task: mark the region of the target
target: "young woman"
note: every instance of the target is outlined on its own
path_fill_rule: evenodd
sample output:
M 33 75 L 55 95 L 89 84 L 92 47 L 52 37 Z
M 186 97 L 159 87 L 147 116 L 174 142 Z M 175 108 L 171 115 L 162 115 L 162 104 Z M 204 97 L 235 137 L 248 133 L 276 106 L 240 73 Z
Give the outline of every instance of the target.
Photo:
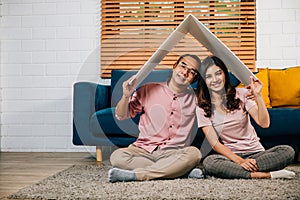
M 254 119 L 257 124 L 264 128 L 268 127 L 270 123 L 269 114 L 263 100 L 261 92 L 263 85 L 259 80 L 255 80 L 251 77 L 251 83 L 249 89 L 243 88 L 235 88 L 231 86 L 229 79 L 228 71 L 224 63 L 217 56 L 212 56 L 206 58 L 203 62 L 200 71 L 201 77 L 198 83 L 198 87 L 197 94 L 199 106 L 197 113 L 199 127 L 202 127 L 204 133 L 211 146 L 218 154 L 211 155 L 205 158 L 203 162 L 204 168 L 207 174 L 217 177 L 224 178 L 292 178 L 296 175 L 294 172 L 282 169 L 293 161 L 295 152 L 290 146 L 284 145 L 275 146 L 267 150 L 261 144 L 253 126 L 250 124 L 250 116 Z M 252 90 L 252 94 L 254 95 L 254 99 L 247 98 L 248 90 Z

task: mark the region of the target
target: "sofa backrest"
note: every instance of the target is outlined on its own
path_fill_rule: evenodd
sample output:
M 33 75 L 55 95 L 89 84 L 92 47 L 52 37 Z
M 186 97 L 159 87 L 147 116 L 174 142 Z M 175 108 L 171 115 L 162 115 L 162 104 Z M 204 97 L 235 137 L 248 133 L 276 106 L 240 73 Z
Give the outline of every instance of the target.
M 137 73 L 137 70 L 112 70 L 111 77 L 111 104 L 114 108 L 122 96 L 122 86 L 123 82 L 129 79 L 129 78 Z M 164 70 L 154 70 L 141 82 L 139 86 L 149 82 L 163 82 L 168 80 L 171 76 L 172 71 L 171 69 L 168 69 Z
M 111 75 L 111 107 L 115 107 L 119 100 L 121 99 L 122 95 L 122 86 L 123 82 L 129 79 L 129 78 L 137 73 L 137 70 L 112 70 Z M 172 69 L 166 69 L 164 70 L 153 70 L 137 87 L 146 83 L 153 82 L 162 82 L 166 81 L 171 77 Z M 233 74 L 229 72 L 230 81 L 233 86 L 237 86 L 240 82 Z M 195 82 L 192 86 L 196 86 Z

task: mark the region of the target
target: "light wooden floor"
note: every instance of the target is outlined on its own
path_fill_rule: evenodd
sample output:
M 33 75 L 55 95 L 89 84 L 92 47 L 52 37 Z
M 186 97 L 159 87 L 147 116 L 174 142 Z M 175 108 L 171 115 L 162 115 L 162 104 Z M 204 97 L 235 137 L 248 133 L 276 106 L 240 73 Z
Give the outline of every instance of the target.
M 75 164 L 84 164 L 99 165 L 102 163 L 96 162 L 94 155 L 87 152 L 85 153 L 36 153 L 30 152 L 26 153 L 20 152 L 0 152 L 0 199 L 3 200 L 9 195 L 16 192 L 20 189 L 24 187 L 29 186 L 35 183 Z M 300 162 L 300 153 L 298 159 Z
M 87 164 L 87 163 L 92 165 L 101 164 L 96 162 L 94 157 L 89 153 L 36 153 L 30 152 L 26 153 L 4 152 L 0 152 L 0 199 L 5 199 L 8 195 L 16 192 L 20 189 L 26 186 L 29 186 L 45 178 L 71 166 L 75 164 Z

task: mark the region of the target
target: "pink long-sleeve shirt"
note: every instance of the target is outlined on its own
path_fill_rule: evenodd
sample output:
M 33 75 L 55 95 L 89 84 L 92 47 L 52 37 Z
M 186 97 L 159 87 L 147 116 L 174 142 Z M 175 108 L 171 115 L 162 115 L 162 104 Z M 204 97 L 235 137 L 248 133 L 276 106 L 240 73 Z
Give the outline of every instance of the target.
M 171 91 L 166 82 L 162 83 L 149 83 L 139 88 L 133 95 L 129 102 L 130 116 L 133 117 L 140 112 L 139 130 L 140 132 L 138 137 L 134 144 L 134 145 L 142 148 L 149 152 L 151 152 L 159 146 L 160 149 L 173 148 L 182 148 L 191 144 L 193 138 L 192 129 L 195 133 L 197 129 L 196 115 L 195 111 L 197 101 L 194 93 L 192 89 L 188 89 L 185 93 L 177 94 Z
M 241 101 L 240 109 L 231 112 L 226 114 L 219 113 L 215 111 L 212 116 L 208 118 L 204 116 L 205 112 L 202 108 L 197 108 L 197 112 L 198 126 L 200 127 L 209 126 L 213 126 L 221 139 L 224 145 L 229 148 L 232 152 L 237 153 L 259 152 L 264 150 L 264 148 L 261 144 L 254 128 L 251 124 L 249 115 L 248 110 L 252 108 L 255 104 L 255 101 L 246 98 L 247 90 L 243 88 L 236 88 L 237 96 Z

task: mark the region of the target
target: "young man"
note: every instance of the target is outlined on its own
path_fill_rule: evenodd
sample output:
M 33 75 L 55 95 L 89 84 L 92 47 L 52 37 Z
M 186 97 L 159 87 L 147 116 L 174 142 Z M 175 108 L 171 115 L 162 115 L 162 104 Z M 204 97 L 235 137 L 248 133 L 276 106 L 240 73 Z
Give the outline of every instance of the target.
M 121 120 L 136 116 L 137 113 L 141 113 L 140 117 L 139 126 L 140 133 L 136 141 L 128 147 L 118 149 L 112 153 L 110 160 L 113 168 L 109 170 L 109 182 L 128 181 L 139 181 L 166 178 L 174 178 L 186 175 L 191 178 L 203 178 L 202 170 L 195 168 L 199 164 L 201 157 L 201 153 L 196 147 L 190 146 L 193 139 L 192 134 L 193 127 L 196 125 L 196 117 L 195 112 L 197 104 L 197 100 L 193 90 L 188 86 L 199 78 L 199 70 L 201 65 L 201 61 L 196 55 L 186 54 L 179 57 L 173 66 L 173 70 L 172 75 L 169 81 L 162 83 L 152 83 L 146 84 L 133 93 L 136 86 L 133 77 L 123 83 L 123 95 L 116 108 L 116 117 Z M 133 85 L 128 84 L 133 79 Z

